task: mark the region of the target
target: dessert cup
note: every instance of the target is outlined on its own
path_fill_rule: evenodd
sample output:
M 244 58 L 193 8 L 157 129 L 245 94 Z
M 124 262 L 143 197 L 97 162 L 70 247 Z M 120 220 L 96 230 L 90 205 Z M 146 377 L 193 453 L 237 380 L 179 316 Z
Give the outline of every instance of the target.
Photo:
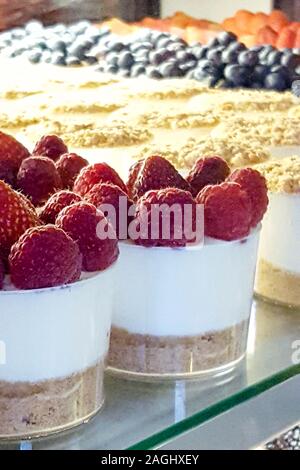
M 0 439 L 37 437 L 64 430 L 85 422 L 100 409 L 104 401 L 103 378 L 108 348 L 111 322 L 114 266 L 100 273 L 90 273 L 76 283 L 64 286 L 44 289 L 21 291 L 14 290 L 6 283 L 4 290 L 0 292 L 0 338 L 1 342 L 0 373 Z
M 178 249 L 163 247 L 148 248 L 136 245 L 131 242 L 120 242 L 120 257 L 116 275 L 117 285 L 117 293 L 114 304 L 112 331 L 109 356 L 109 364 L 110 370 L 132 379 L 194 378 L 200 376 L 211 378 L 230 373 L 245 355 L 253 289 L 259 233 L 257 228 L 245 239 L 229 242 L 206 238 L 203 245 L 191 245 Z
M 269 195 L 269 207 L 263 222 L 259 250 L 259 258 L 255 288 L 256 293 L 267 299 L 294 307 L 300 307 L 300 193 L 271 193 Z

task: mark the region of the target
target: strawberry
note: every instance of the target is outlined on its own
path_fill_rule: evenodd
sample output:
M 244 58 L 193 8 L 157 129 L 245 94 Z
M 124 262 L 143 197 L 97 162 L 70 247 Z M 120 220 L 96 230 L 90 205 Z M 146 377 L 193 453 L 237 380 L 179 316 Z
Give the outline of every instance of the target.
M 128 225 L 131 219 L 128 215 L 129 208 L 133 203 L 128 198 L 127 194 L 119 187 L 111 183 L 97 183 L 85 196 L 85 200 L 94 205 L 97 209 L 101 211 L 112 225 L 117 235 L 118 239 L 127 239 L 128 235 Z M 105 207 L 106 205 L 111 205 L 112 212 Z
M 102 213 L 92 205 L 86 202 L 78 202 L 62 210 L 56 220 L 56 225 L 61 228 L 67 233 L 76 241 L 83 256 L 83 270 L 90 272 L 105 270 L 117 260 L 119 254 L 118 243 L 114 230 Z
M 190 192 L 185 191 L 175 188 L 165 188 L 160 190 L 150 190 L 144 196 L 140 198 L 137 204 L 135 218 L 136 232 L 140 233 L 138 237 L 134 238 L 136 244 L 148 247 L 158 246 L 177 247 L 182 247 L 195 240 L 196 220 L 196 204 Z M 191 208 L 191 219 L 185 216 L 186 207 Z M 164 211 L 169 208 L 172 210 L 168 219 Z
M 35 289 L 59 286 L 74 282 L 79 279 L 80 275 L 82 259 L 78 246 L 64 231 L 52 225 L 47 225 L 28 229 L 12 247 L 9 259 L 10 270 L 12 283 L 19 289 Z
M 63 154 L 68 153 L 68 148 L 64 143 L 62 139 L 55 135 L 45 135 L 37 142 L 31 155 L 38 156 L 42 156 L 47 157 L 55 161 Z
M 156 190 L 173 187 L 187 191 L 191 190 L 189 183 L 181 176 L 173 165 L 163 157 L 156 155 L 145 158 L 140 167 L 137 165 L 130 177 L 130 184 L 133 188 L 131 192 L 131 196 L 134 201 L 136 201 L 148 191 L 151 190 Z
M 36 213 L 27 203 L 23 196 L 21 195 L 4 182 L 0 180 L 0 251 L 5 261 L 7 257 L 11 247 L 28 228 L 40 225 L 40 222 Z
M 55 224 L 56 218 L 62 209 L 82 200 L 81 196 L 70 191 L 66 190 L 62 190 L 52 195 L 46 203 L 39 214 L 42 221 L 47 224 Z
M 94 185 L 101 182 L 106 183 L 106 182 L 115 184 L 115 185 L 120 187 L 124 192 L 128 192 L 126 186 L 122 180 L 119 176 L 117 172 L 106 163 L 96 163 L 86 167 L 82 169 L 80 173 L 76 179 L 74 185 L 73 190 L 82 196 L 86 194 L 91 190 Z
M 250 168 L 245 168 L 241 169 L 237 169 L 229 176 L 228 181 L 237 182 L 248 195 L 252 203 L 252 219 L 251 224 L 254 228 L 262 219 L 267 209 L 268 205 L 268 196 L 267 183 L 265 178 L 257 170 Z
M 207 185 L 218 184 L 222 182 L 227 178 L 230 173 L 230 169 L 225 160 L 217 156 L 210 156 L 212 157 L 200 158 L 196 161 L 187 178 L 187 180 L 191 186 L 194 198 L 198 193 L 201 190 Z
M 0 131 L 0 180 L 4 180 L 4 181 L 14 187 L 16 180 L 16 176 L 19 168 L 22 161 L 30 155 L 28 150 L 20 143 L 13 137 Z
M 54 163 L 52 160 L 46 157 L 29 157 L 23 161 L 18 172 L 17 179 L 17 183 L 18 189 L 22 191 L 25 195 L 29 197 L 32 202 L 35 206 L 42 205 L 53 193 L 62 188 L 62 182 Z
M 199 204 L 204 204 L 204 221 L 205 235 L 214 238 L 229 241 L 239 239 L 245 237 L 250 233 L 252 217 L 252 204 L 247 192 L 243 190 L 239 184 L 234 182 L 225 182 L 218 185 L 212 185 L 204 187 L 195 200 Z
M 76 178 L 82 169 L 86 166 L 88 166 L 88 161 L 78 155 L 74 153 L 68 153 L 61 155 L 59 159 L 56 163 L 56 167 L 61 177 L 63 186 L 66 189 L 72 189 Z

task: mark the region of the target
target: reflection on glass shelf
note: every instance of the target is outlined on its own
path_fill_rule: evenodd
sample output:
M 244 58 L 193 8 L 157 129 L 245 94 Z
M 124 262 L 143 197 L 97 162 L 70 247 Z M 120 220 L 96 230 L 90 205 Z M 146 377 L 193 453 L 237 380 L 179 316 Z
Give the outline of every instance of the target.
M 295 342 L 300 340 L 300 311 L 291 310 L 259 301 L 253 303 L 253 313 L 250 328 L 248 353 L 246 359 L 239 369 L 237 374 L 231 381 L 220 377 L 218 382 L 184 381 L 157 383 L 143 383 L 126 381 L 108 375 L 106 379 L 106 403 L 102 412 L 89 423 L 67 433 L 32 441 L 32 449 L 125 449 L 129 447 L 149 448 L 156 446 L 175 435 L 222 412 L 240 402 L 283 380 L 291 374 L 300 373 L 300 365 L 292 367 Z M 1 448 L 20 448 L 20 443 L 6 443 Z

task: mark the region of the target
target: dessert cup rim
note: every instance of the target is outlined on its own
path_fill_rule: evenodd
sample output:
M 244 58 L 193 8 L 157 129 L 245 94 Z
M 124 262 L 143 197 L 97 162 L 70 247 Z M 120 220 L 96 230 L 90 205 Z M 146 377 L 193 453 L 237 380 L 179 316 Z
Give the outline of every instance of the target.
M 234 240 L 228 241 L 214 238 L 210 237 L 204 237 L 204 242 L 196 244 L 189 244 L 183 247 L 156 246 L 152 247 L 146 247 L 142 245 L 135 244 L 132 240 L 119 240 L 119 245 L 124 246 L 124 245 L 133 249 L 141 249 L 162 250 L 186 251 L 197 251 L 203 248 L 209 248 L 226 245 L 227 246 L 237 244 L 256 236 L 260 233 L 262 225 L 260 222 L 255 228 L 253 228 L 247 236 Z M 205 240 L 210 241 L 210 243 L 206 243 Z
M 95 281 L 100 277 L 104 277 L 108 272 L 114 270 L 117 263 L 117 259 L 113 264 L 106 269 L 105 270 L 88 273 L 84 271 L 81 271 L 86 274 L 91 274 L 91 276 L 77 281 L 75 282 L 61 285 L 52 287 L 48 287 L 36 289 L 21 290 L 17 289 L 11 290 L 0 290 L 0 296 L 19 295 L 28 295 L 36 293 L 43 294 L 41 293 L 55 292 L 60 290 L 69 288 L 76 285 L 81 286 L 88 284 Z

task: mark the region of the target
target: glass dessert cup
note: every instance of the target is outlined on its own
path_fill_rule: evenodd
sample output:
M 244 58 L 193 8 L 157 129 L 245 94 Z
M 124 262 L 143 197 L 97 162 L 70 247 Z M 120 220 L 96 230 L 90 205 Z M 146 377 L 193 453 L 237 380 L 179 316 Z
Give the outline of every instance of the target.
M 27 439 L 46 435 L 67 429 L 85 422 L 100 410 L 104 401 L 103 378 L 109 343 L 111 322 L 114 266 L 100 273 L 90 273 L 77 283 L 58 287 L 26 291 L 6 290 L 0 292 L 0 334 L 1 346 L 0 367 L 0 439 Z
M 209 379 L 231 372 L 245 356 L 252 299 L 259 234 L 259 229 L 255 229 L 247 238 L 231 242 L 227 242 L 206 238 L 204 246 L 196 245 L 178 249 L 164 247 L 147 248 L 128 242 L 120 243 L 120 257 L 116 275 L 117 285 L 117 294 L 114 304 L 112 330 L 108 363 L 110 371 L 131 379 L 155 380 L 205 377 Z
M 263 222 L 259 248 L 258 265 L 255 286 L 255 293 L 266 300 L 296 308 L 300 308 L 300 194 L 282 193 L 269 193 L 269 207 Z

